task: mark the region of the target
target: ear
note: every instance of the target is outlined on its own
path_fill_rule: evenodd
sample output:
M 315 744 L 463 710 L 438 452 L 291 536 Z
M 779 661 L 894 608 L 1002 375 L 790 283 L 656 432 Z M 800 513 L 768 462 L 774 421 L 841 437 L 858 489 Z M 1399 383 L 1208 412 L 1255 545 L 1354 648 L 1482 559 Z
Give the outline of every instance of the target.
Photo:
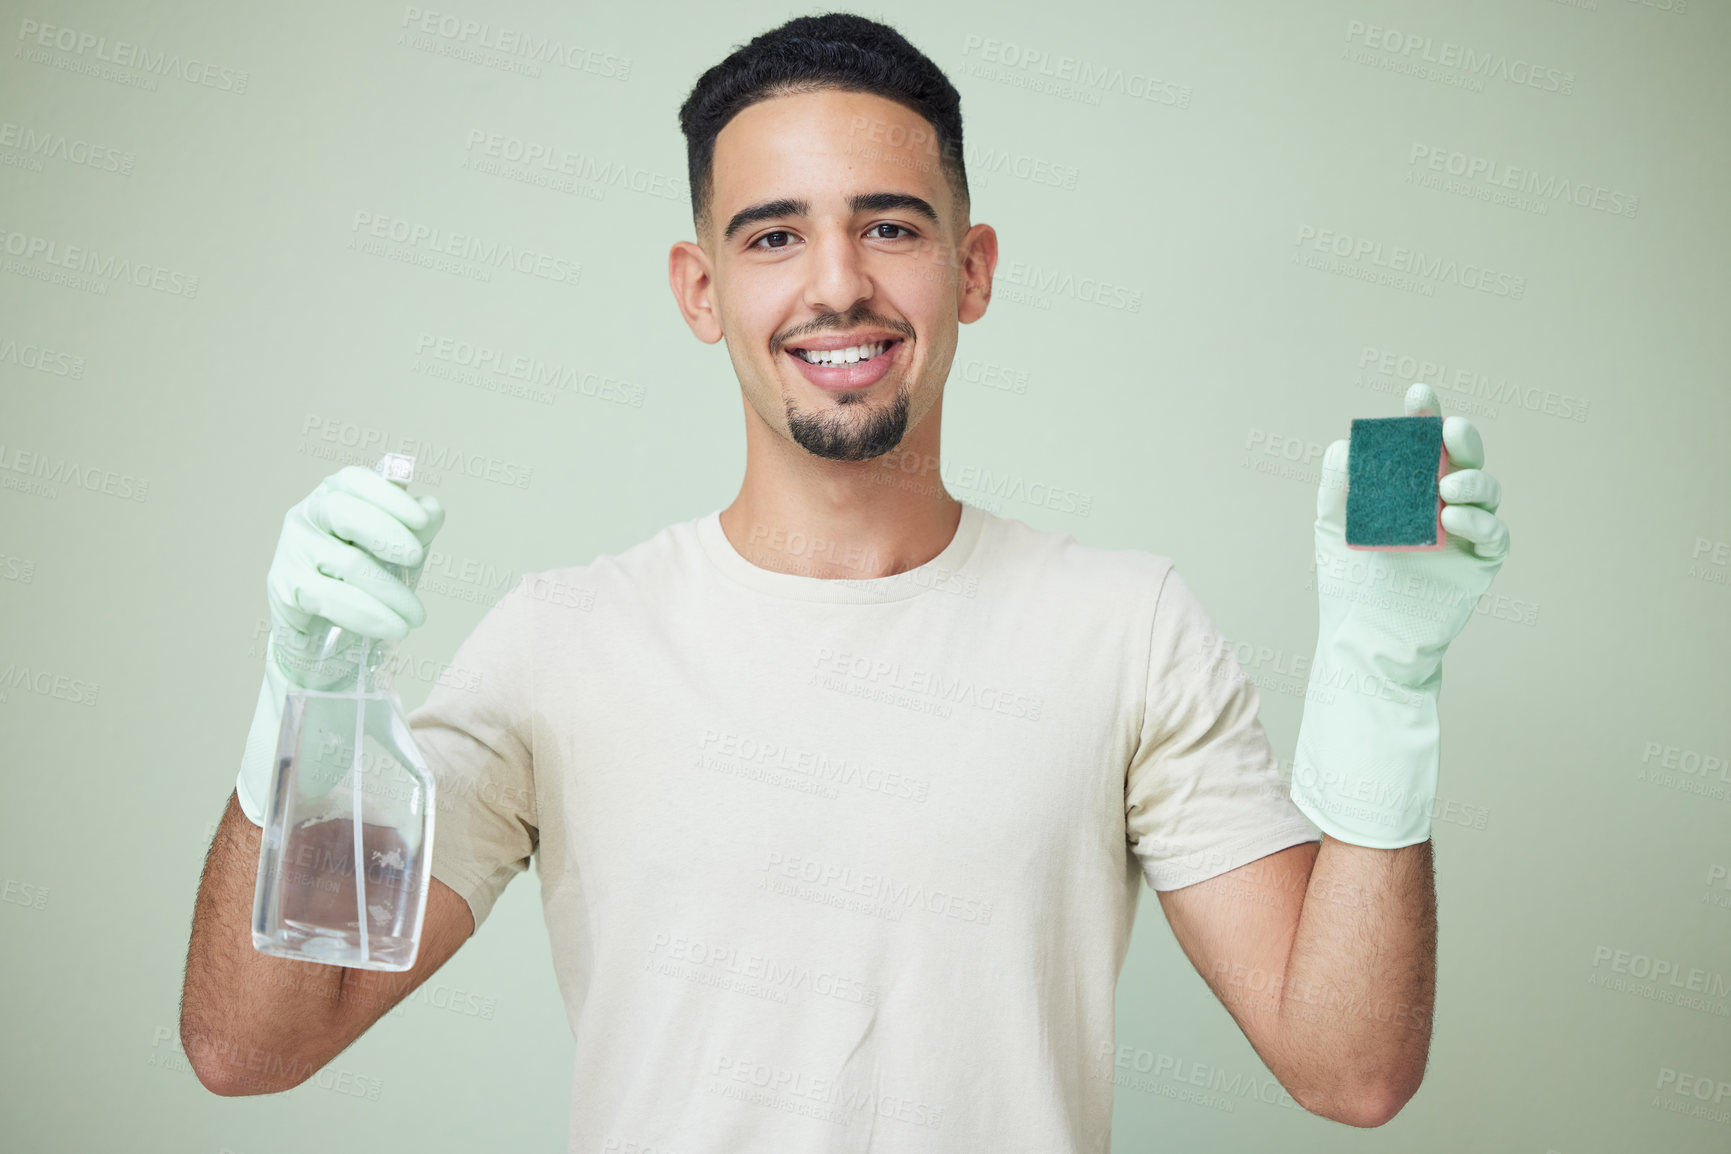
M 980 224 L 970 228 L 963 238 L 958 251 L 958 258 L 961 268 L 958 286 L 958 321 L 964 324 L 972 323 L 985 314 L 990 298 L 994 271 L 998 256 L 997 240 L 995 232 L 990 225 Z
M 684 319 L 696 337 L 705 343 L 714 344 L 724 336 L 707 254 L 694 242 L 681 241 L 673 244 L 669 257 L 669 284 Z

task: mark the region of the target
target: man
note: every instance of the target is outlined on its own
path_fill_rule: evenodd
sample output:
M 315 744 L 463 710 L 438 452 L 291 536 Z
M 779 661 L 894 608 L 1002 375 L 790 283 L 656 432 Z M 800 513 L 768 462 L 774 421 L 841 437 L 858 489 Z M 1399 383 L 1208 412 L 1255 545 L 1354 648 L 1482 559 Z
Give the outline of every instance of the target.
M 1115 989 L 1144 877 L 1156 891 L 1175 937 L 1279 1080 L 1310 1111 L 1359 1127 L 1389 1120 L 1418 1088 L 1431 1035 L 1435 917 L 1425 792 L 1434 800 L 1434 713 L 1423 706 L 1450 636 L 1418 642 L 1409 684 L 1390 675 L 1363 693 L 1351 630 L 1365 628 L 1349 580 L 1332 573 L 1344 442 L 1331 449 L 1320 499 L 1318 668 L 1331 680 L 1308 705 L 1289 797 L 1258 717 L 1253 687 L 1167 557 L 1099 548 L 958 502 L 943 489 L 938 467 L 943 392 L 959 326 L 986 313 L 998 253 L 988 225 L 970 225 L 958 96 L 936 67 L 884 25 L 832 14 L 764 33 L 704 74 L 682 109 L 698 242 L 673 245 L 670 287 L 694 335 L 724 340 L 745 400 L 747 473 L 728 506 L 590 564 L 526 576 L 474 629 L 453 660 L 480 675 L 481 691 L 438 685 L 409 720 L 441 790 L 425 930 L 416 967 L 402 976 L 316 966 L 333 974 L 279 981 L 243 939 L 258 838 L 235 816 L 257 790 L 245 768 L 200 894 L 181 1033 L 201 1079 L 220 1094 L 282 1089 L 315 1071 L 426 978 L 479 926 L 510 879 L 537 860 L 556 971 L 577 1045 L 569 1131 L 571 1151 L 1106 1151 L 1112 1111 Z M 1447 556 L 1376 554 L 1377 573 L 1431 564 L 1469 612 L 1507 544 L 1471 426 L 1448 426 Z M 444 514 L 358 471 L 339 473 L 305 507 L 306 522 L 338 542 L 368 542 L 374 554 L 416 562 Z M 313 615 L 368 610 L 404 633 L 422 611 L 407 590 L 380 580 L 358 543 L 347 579 L 282 567 L 303 627 Z M 300 1078 L 249 1079 L 231 1056 L 250 1047 L 293 1052 Z M 1408 412 L 1435 411 L 1435 395 L 1414 390 Z

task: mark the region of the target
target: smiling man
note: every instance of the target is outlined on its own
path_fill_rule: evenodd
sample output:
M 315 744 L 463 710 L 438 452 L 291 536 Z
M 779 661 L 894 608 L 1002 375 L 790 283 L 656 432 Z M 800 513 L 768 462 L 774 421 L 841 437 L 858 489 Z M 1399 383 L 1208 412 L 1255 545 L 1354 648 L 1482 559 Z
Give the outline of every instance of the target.
M 733 502 L 589 564 L 528 575 L 488 613 L 452 659 L 477 682 L 436 686 L 408 720 L 440 791 L 424 942 L 407 975 L 347 971 L 325 983 L 246 950 L 243 934 L 258 844 L 232 806 L 206 869 L 181 1029 L 204 1084 L 227 1094 L 287 1088 L 320 1067 L 442 965 L 483 922 L 508 882 L 536 861 L 556 972 L 577 1044 L 569 1129 L 571 1151 L 1106 1152 L 1115 1085 L 1142 1068 L 1114 1037 L 1114 998 L 1143 881 L 1155 890 L 1177 941 L 1270 1069 L 1304 1108 L 1352 1126 L 1381 1126 L 1417 1091 L 1428 1053 L 1436 945 L 1428 812 L 1435 795 L 1437 663 L 1507 548 L 1476 431 L 1456 417 L 1444 424 L 1446 554 L 1376 554 L 1370 569 L 1393 590 L 1423 583 L 1455 593 L 1456 613 L 1432 634 L 1392 613 L 1361 622 L 1331 571 L 1363 560 L 1336 552 L 1346 442 L 1330 447 L 1317 507 L 1325 690 L 1308 700 L 1290 791 L 1258 718 L 1258 695 L 1169 557 L 1093 547 L 956 500 L 941 483 L 941 408 L 960 328 L 986 315 L 998 251 L 992 227 L 970 223 L 958 93 L 931 62 L 886 25 L 837 14 L 797 19 L 758 37 L 703 74 L 682 108 L 697 240 L 672 246 L 668 278 L 680 311 L 699 340 L 725 343 L 744 403 L 746 474 Z M 358 541 L 423 547 L 440 523 L 361 469 L 346 479 Z M 338 576 L 284 569 L 277 584 L 303 609 L 363 596 Z M 235 1073 L 230 1055 L 262 1050 L 291 1056 L 298 1078 Z M 1407 681 L 1350 689 L 1368 647 L 1386 679 L 1410 649 Z M 411 593 L 364 569 L 382 597 L 413 621 Z M 1422 385 L 1407 397 L 1408 413 L 1435 412 L 1435 395 Z
M 962 507 L 940 484 L 937 468 L 943 387 L 955 354 L 959 324 L 976 321 L 985 311 L 998 251 L 990 225 L 967 226 L 968 196 L 959 152 L 959 98 L 941 75 L 891 31 L 862 20 L 836 17 L 827 25 L 788 24 L 706 73 L 680 112 L 688 144 L 698 243 L 678 242 L 669 257 L 672 288 L 692 332 L 707 343 L 725 339 L 744 399 L 748 465 L 740 497 L 719 517 L 731 543 L 756 564 L 818 577 L 874 578 L 899 572 L 931 559 L 955 536 Z M 849 542 L 873 564 L 836 564 L 826 549 L 776 557 L 775 541 Z M 854 88 L 873 66 L 899 69 L 900 99 Z M 927 115 L 955 120 L 958 137 L 942 144 Z M 750 71 L 753 61 L 782 69 L 769 78 Z

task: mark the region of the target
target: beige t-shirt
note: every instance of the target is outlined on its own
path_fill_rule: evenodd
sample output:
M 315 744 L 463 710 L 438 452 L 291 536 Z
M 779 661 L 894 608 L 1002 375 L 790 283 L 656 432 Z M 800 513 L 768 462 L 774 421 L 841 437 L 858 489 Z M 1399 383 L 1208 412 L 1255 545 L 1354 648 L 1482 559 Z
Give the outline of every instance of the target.
M 757 568 L 729 544 L 715 510 L 590 564 L 525 575 L 480 621 L 410 724 L 437 780 L 432 874 L 466 899 L 479 928 L 505 885 L 538 855 L 545 920 L 576 1046 L 568 1145 L 571 1152 L 1107 1152 L 1113 1109 L 1114 997 L 1143 878 L 1160 891 L 1193 884 L 1320 834 L 1287 797 L 1257 712 L 1258 698 L 1170 559 L 1137 550 L 1104 550 L 966 505 L 953 541 L 927 565 L 885 579 L 823 579 Z M 798 555 L 845 559 L 827 544 L 786 541 Z

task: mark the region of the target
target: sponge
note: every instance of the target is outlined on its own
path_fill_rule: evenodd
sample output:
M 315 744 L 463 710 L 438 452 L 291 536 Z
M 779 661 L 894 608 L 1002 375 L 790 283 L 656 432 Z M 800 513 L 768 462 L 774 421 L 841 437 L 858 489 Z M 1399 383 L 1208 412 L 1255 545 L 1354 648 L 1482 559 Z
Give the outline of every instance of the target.
M 1442 549 L 1447 539 L 1440 518 L 1443 503 L 1437 485 L 1447 470 L 1448 459 L 1442 444 L 1442 418 L 1438 416 L 1353 419 L 1351 423 L 1346 501 L 1345 542 L 1349 547 L 1370 550 L 1424 551 Z

